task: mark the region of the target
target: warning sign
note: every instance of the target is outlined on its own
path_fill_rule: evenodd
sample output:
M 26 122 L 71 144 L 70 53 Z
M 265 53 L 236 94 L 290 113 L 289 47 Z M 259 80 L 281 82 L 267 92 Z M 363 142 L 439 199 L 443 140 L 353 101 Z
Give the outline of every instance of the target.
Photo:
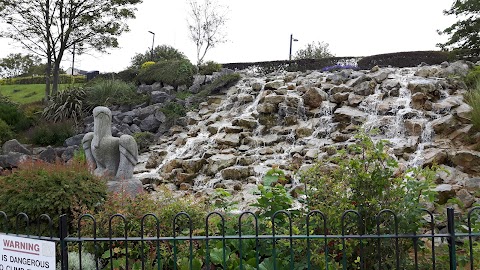
M 0 235 L 0 270 L 55 270 L 55 243 L 53 242 L 32 239 L 17 237 L 6 235 Z

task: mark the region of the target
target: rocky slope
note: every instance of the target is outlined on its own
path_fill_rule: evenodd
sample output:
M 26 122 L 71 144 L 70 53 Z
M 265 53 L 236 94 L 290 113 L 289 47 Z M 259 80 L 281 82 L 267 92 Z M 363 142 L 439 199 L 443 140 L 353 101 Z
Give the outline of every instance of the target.
M 480 134 L 473 130 L 468 117 L 471 107 L 464 102 L 465 85 L 456 76 L 465 75 L 469 68 L 468 64 L 457 62 L 452 64 L 445 63 L 440 66 L 428 66 L 409 68 L 377 68 L 367 71 L 345 70 L 325 73 L 314 71 L 304 73 L 288 72 L 279 72 L 263 76 L 251 71 L 243 71 L 243 78 L 239 83 L 216 96 L 210 96 L 201 104 L 198 111 L 188 113 L 183 126 L 175 126 L 152 147 L 150 152 L 141 156 L 141 162 L 136 169 L 136 177 L 153 186 L 164 183 L 173 190 L 211 194 L 216 186 L 229 189 L 243 206 L 253 200 L 252 191 L 267 170 L 276 165 L 291 175 L 293 188 L 297 183 L 292 169 L 300 169 L 329 154 L 328 148 L 341 148 L 352 141 L 353 134 L 360 128 L 367 130 L 377 129 L 381 132 L 376 138 L 390 140 L 392 144 L 392 155 L 396 156 L 403 168 L 439 164 L 449 173 L 439 173 L 437 181 L 441 202 L 456 195 L 467 208 L 480 199 L 476 197 L 480 182 Z
M 263 75 L 256 73 L 254 69 L 241 71 L 242 79 L 234 86 L 223 90 L 218 95 L 206 97 L 197 110 L 191 111 L 174 126 L 169 128 L 166 117 L 160 109 L 166 101 L 185 102 L 187 108 L 192 100 L 181 101 L 175 98 L 173 88 L 156 85 L 139 87 L 139 92 L 150 94 L 153 105 L 140 105 L 133 109 L 126 107 L 112 108 L 114 136 L 144 131 L 155 133 L 159 139 L 148 151 L 140 156 L 140 162 L 136 167 L 134 176 L 140 179 L 148 190 L 154 190 L 162 184 L 175 191 L 180 196 L 185 193 L 210 196 L 218 186 L 229 190 L 242 209 L 255 200 L 253 192 L 267 170 L 276 164 L 290 176 L 290 187 L 293 192 L 299 183 L 295 176 L 295 171 L 329 155 L 331 148 L 342 148 L 353 141 L 353 135 L 360 127 L 366 130 L 379 129 L 376 139 L 387 139 L 391 141 L 392 153 L 398 160 L 402 168 L 440 164 L 446 171 L 438 174 L 437 185 L 442 203 L 453 197 L 460 199 L 466 208 L 480 200 L 480 133 L 473 130 L 468 114 L 472 108 L 464 102 L 463 94 L 467 91 L 465 85 L 459 78 L 467 73 L 472 64 L 461 62 L 445 63 L 439 66 L 424 66 L 408 68 L 375 68 L 361 71 L 345 70 L 330 72 L 279 72 Z M 28 149 L 14 141 L 6 143 L 0 156 L 0 167 L 8 168 L 35 153 L 39 158 L 50 161 L 60 158 L 68 160 L 79 146 L 83 133 L 66 140 L 66 147 Z M 92 117 L 86 117 L 84 133 L 93 129 Z M 212 77 L 202 77 L 197 82 L 212 81 Z M 190 90 L 200 89 L 196 83 Z

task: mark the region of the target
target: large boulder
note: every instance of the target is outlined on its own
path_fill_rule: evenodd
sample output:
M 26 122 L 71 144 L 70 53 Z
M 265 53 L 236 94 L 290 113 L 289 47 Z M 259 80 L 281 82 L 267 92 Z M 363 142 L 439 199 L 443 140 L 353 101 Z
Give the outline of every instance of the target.
M 469 150 L 460 150 L 453 154 L 452 158 L 451 159 L 454 164 L 458 166 L 460 170 L 467 173 L 478 174 L 480 173 L 480 152 Z
M 234 167 L 229 167 L 222 170 L 221 174 L 224 179 L 241 180 L 246 180 L 249 176 L 253 176 L 254 175 L 254 171 L 252 167 L 246 166 L 232 166 Z
M 274 90 L 278 89 L 286 84 L 285 83 L 283 80 L 273 80 L 275 81 L 270 81 L 265 84 L 264 87 L 265 90 Z
M 222 170 L 231 166 L 235 165 L 237 161 L 237 156 L 236 156 L 232 154 L 216 154 L 207 159 L 207 172 L 206 170 L 207 175 L 214 175 L 218 172 Z
M 320 89 L 315 87 L 311 87 L 303 96 L 303 100 L 305 105 L 309 106 L 311 108 L 316 108 L 320 107 L 323 101 L 327 100 L 328 96 L 324 91 Z
M 13 152 L 20 153 L 28 155 L 32 155 L 32 152 L 24 146 L 17 141 L 16 139 L 11 139 L 13 140 L 6 141 L 3 146 L 2 149 L 2 150 L 4 154 L 8 154 Z
M 336 122 L 340 122 L 341 124 L 345 124 L 347 125 L 351 123 L 355 124 L 359 124 L 363 123 L 366 119 L 368 115 L 364 112 L 358 109 L 351 107 L 347 106 L 343 106 L 335 110 L 334 115 L 334 119 Z

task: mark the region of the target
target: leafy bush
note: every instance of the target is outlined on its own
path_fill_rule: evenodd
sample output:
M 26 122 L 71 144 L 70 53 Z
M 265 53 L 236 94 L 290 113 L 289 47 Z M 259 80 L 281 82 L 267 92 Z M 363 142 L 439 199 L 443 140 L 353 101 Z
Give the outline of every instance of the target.
M 45 108 L 42 114 L 43 118 L 48 121 L 56 122 L 65 121 L 71 118 L 77 126 L 79 120 L 83 118 L 83 105 L 86 95 L 85 91 L 81 88 L 68 88 L 62 91 L 59 91 L 54 95 L 51 98 L 48 105 Z
M 476 87 L 472 89 L 466 94 L 465 99 L 466 97 L 466 102 L 472 107 L 472 111 L 470 113 L 471 122 L 472 122 L 474 128 L 478 131 L 480 131 L 480 78 L 478 78 L 476 82 Z
M 131 68 L 118 72 L 116 78 L 125 82 L 136 83 L 137 83 L 136 78 L 138 75 L 138 70 L 133 68 Z
M 175 124 L 178 119 L 178 118 L 186 116 L 186 112 L 187 112 L 184 106 L 178 103 L 174 102 L 168 102 L 159 110 L 164 113 L 167 119 L 167 123 L 171 124 L 171 125 Z
M 50 145 L 53 146 L 62 146 L 66 139 L 75 135 L 75 124 L 71 121 L 66 121 L 58 122 L 54 123 L 48 122 L 41 123 L 28 131 L 27 136 L 31 142 L 37 145 L 46 146 Z
M 139 133 L 134 133 L 133 136 L 137 144 L 138 148 L 138 150 L 140 153 L 145 152 L 149 150 L 149 146 L 154 142 L 155 138 L 153 133 L 149 132 L 137 132 Z
M 115 79 L 114 80 L 98 79 L 88 84 L 85 88 L 86 97 L 85 98 L 84 111 L 91 111 L 94 107 L 99 106 L 104 106 L 108 107 L 114 105 L 132 105 L 141 103 L 145 101 L 146 97 L 137 93 L 136 90 L 136 86 L 132 83 L 127 83 L 123 81 Z
M 202 75 L 210 75 L 214 73 L 214 72 L 218 72 L 222 69 L 222 65 L 213 61 L 208 61 L 205 63 L 200 65 L 199 68 L 199 73 Z
M 1 145 L 5 142 L 13 138 L 14 138 L 14 132 L 12 131 L 10 126 L 2 119 L 0 119 L 0 145 Z
M 92 209 L 97 205 L 103 201 L 106 195 L 106 183 L 99 178 L 91 174 L 86 164 L 75 162 L 70 163 L 68 166 L 62 163 L 51 164 L 39 161 L 32 161 L 21 164 L 19 168 L 9 175 L 0 177 L 0 204 L 9 217 L 13 217 L 22 211 L 32 218 L 37 218 L 43 214 L 47 214 L 53 219 L 57 219 L 60 214 L 68 214 L 69 220 L 72 220 L 74 212 L 79 209 Z
M 180 60 L 161 61 L 145 69 L 140 70 L 138 77 L 137 76 L 138 81 L 143 82 L 148 84 L 152 84 L 156 82 L 159 82 L 173 86 L 177 88 L 182 85 L 191 86 L 193 82 L 193 76 L 195 72 L 195 67 L 191 64 L 189 60 L 184 59 Z
M 176 49 L 168 45 L 160 45 L 155 47 L 153 51 L 153 58 L 152 55 L 152 51 L 150 50 L 145 51 L 145 53 L 141 54 L 137 53 L 132 59 L 131 63 L 133 68 L 140 68 L 142 64 L 148 61 L 158 62 L 163 61 L 179 60 L 186 59 L 186 57 L 183 53 Z
M 476 66 L 471 70 L 469 72 L 465 78 L 465 82 L 467 86 L 471 89 L 474 89 L 476 86 L 478 81 L 480 81 L 480 66 Z
M 26 129 L 30 127 L 31 123 L 30 118 L 29 120 L 21 109 L 16 103 L 12 102 L 6 97 L 0 96 L 0 119 L 10 126 L 14 131 L 21 131 Z
M 119 218 L 112 219 L 112 235 L 115 237 L 123 237 L 126 231 L 128 236 L 137 236 L 141 235 L 141 218 L 147 213 L 153 213 L 159 220 L 158 232 L 160 236 L 172 235 L 172 227 L 174 216 L 178 213 L 185 211 L 191 218 L 193 226 L 201 226 L 203 223 L 203 219 L 206 214 L 205 204 L 189 196 L 184 197 L 180 200 L 174 198 L 172 192 L 164 188 L 159 194 L 161 194 L 161 198 L 155 198 L 146 193 L 140 194 L 133 198 L 119 193 L 113 194 L 109 194 L 105 202 L 96 211 L 87 209 L 80 213 L 87 213 L 92 214 L 95 218 L 97 226 L 97 237 L 109 237 L 109 220 L 115 214 L 122 214 L 126 219 L 126 224 Z M 155 243 L 146 242 L 143 251 L 141 243 L 137 242 L 130 242 L 129 245 L 128 257 L 130 266 L 134 269 L 141 264 L 141 251 L 145 253 L 147 269 L 151 266 L 159 262 L 155 259 L 158 251 L 162 257 L 160 269 L 173 269 L 173 252 L 171 242 L 160 242 L 157 250 Z M 125 265 L 126 256 L 125 245 L 121 243 L 115 243 L 112 255 L 107 242 L 101 246 L 100 250 L 96 250 L 91 246 L 89 252 L 94 252 L 108 264 L 112 258 L 113 266 Z M 152 216 L 145 219 L 143 236 L 148 237 L 152 237 L 157 236 L 157 228 L 155 220 Z M 81 224 L 82 236 L 93 236 L 91 220 L 83 218 Z M 184 235 L 184 230 L 188 228 L 188 224 L 185 218 L 180 218 L 177 222 L 179 234 Z M 179 250 L 177 255 L 182 256 L 188 251 L 186 244 L 177 243 Z M 73 220 L 72 224 L 78 224 L 79 214 Z M 169 262 L 162 258 L 170 258 Z M 110 265 L 105 268 L 109 269 Z
M 435 194 L 432 189 L 435 172 L 429 169 L 413 168 L 402 172 L 398 170 L 398 162 L 387 154 L 387 142 L 382 140 L 375 143 L 366 133 L 361 132 L 354 137 L 358 140 L 345 150 L 339 150 L 337 154 L 326 160 L 320 161 L 307 171 L 302 174 L 302 180 L 310 187 L 307 191 L 308 208 L 321 210 L 327 216 L 327 228 L 322 228 L 316 234 L 341 234 L 341 216 L 345 210 L 355 209 L 362 217 L 361 224 L 354 215 L 346 215 L 345 234 L 355 234 L 361 232 L 367 234 L 377 234 L 376 217 L 380 210 L 389 209 L 397 214 L 399 233 L 415 233 L 421 227 L 422 203 L 433 202 Z M 395 248 L 392 241 L 384 241 L 379 248 L 375 240 L 364 240 L 364 254 L 366 269 L 373 269 L 375 262 L 379 259 L 377 254 L 381 254 L 386 270 L 395 264 L 394 256 Z M 346 250 L 342 250 L 342 245 L 336 240 L 331 240 L 328 245 L 332 247 L 330 253 L 338 261 L 342 258 L 342 254 L 346 253 L 350 268 L 358 266 L 357 258 L 359 245 L 358 241 L 346 240 Z M 388 213 L 379 218 L 381 233 L 394 233 L 393 226 L 393 217 Z M 404 269 L 410 249 L 412 245 L 411 241 L 401 239 L 399 245 L 400 258 Z M 382 252 L 377 253 L 380 247 Z

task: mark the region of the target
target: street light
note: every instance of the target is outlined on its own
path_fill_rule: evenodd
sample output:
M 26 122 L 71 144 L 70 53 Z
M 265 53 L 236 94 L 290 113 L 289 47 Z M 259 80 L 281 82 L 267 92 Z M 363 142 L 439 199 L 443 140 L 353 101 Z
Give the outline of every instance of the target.
M 151 55 L 151 61 L 155 60 L 154 59 L 154 45 L 155 33 L 151 31 L 147 31 L 151 34 L 152 34 L 152 40 Z
M 293 39 L 293 34 L 291 34 L 290 37 L 290 44 L 289 57 L 289 61 L 291 61 L 292 53 L 292 41 L 296 41 L 295 42 L 299 40 L 294 38 Z

